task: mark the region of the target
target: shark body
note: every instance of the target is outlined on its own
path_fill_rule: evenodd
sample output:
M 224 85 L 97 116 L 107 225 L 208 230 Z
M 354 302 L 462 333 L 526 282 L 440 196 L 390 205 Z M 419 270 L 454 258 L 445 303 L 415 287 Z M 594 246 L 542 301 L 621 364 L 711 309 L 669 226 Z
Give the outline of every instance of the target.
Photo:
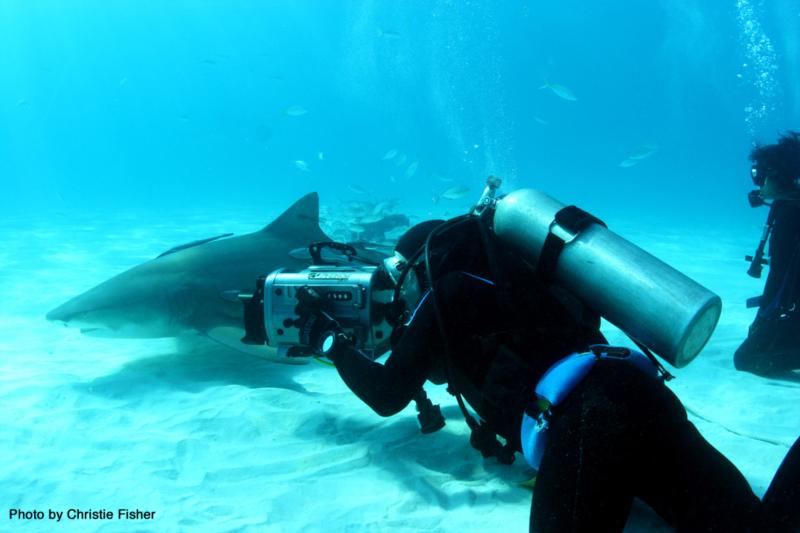
M 46 314 L 48 320 L 79 328 L 87 335 L 120 338 L 151 338 L 179 336 L 189 332 L 197 332 L 236 349 L 271 359 L 278 358 L 275 351 L 263 346 L 249 346 L 241 343 L 243 313 L 241 304 L 236 297 L 239 292 L 254 290 L 256 278 L 280 268 L 303 269 L 309 262 L 291 257 L 289 252 L 313 242 L 330 240 L 319 227 L 319 199 L 315 192 L 303 197 L 267 226 L 257 232 L 233 237 L 225 235 L 178 246 L 151 260 L 127 270 L 68 301 Z

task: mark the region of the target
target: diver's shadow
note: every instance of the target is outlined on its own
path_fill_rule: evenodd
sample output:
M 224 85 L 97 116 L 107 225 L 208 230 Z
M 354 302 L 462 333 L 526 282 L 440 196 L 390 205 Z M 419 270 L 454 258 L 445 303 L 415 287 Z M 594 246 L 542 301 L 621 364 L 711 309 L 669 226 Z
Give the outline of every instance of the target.
M 141 397 L 166 390 L 175 391 L 200 392 L 211 387 L 233 384 L 253 388 L 277 388 L 310 394 L 303 386 L 295 382 L 294 378 L 304 365 L 287 365 L 273 362 L 235 351 L 207 340 L 185 339 L 176 343 L 176 350 L 157 355 L 136 359 L 121 366 L 114 373 L 75 385 L 79 389 L 97 395 L 114 398 Z
M 357 443 L 365 444 L 371 462 L 391 473 L 408 491 L 416 494 L 430 505 L 446 511 L 461 507 L 479 508 L 485 506 L 490 508 L 499 503 L 529 507 L 533 491 L 520 485 L 536 473 L 525 464 L 521 455 L 517 454 L 515 463 L 510 466 L 502 465 L 493 458 L 484 459 L 469 443 L 469 431 L 463 431 L 464 418 L 456 405 L 441 407 L 447 421 L 445 428 L 432 434 L 422 435 L 414 417 L 402 414 L 391 420 L 377 419 L 374 424 L 353 416 L 344 416 L 330 412 L 311 415 L 297 425 L 296 436 L 313 441 L 327 440 L 332 447 Z M 673 530 L 654 510 L 640 500 L 635 498 L 624 531 L 637 532 L 643 531 L 665 533 Z M 476 483 L 492 484 L 491 491 L 482 494 Z M 452 481 L 458 481 L 463 484 L 454 490 Z M 492 480 L 503 480 L 502 485 Z
M 464 419 L 456 406 L 443 406 L 442 410 L 447 420 L 446 428 L 431 434 L 421 434 L 415 417 L 402 414 L 392 419 L 376 419 L 374 424 L 354 416 L 344 416 L 331 412 L 312 414 L 297 425 L 297 437 L 313 441 L 327 440 L 332 447 L 357 443 L 364 445 L 372 463 L 389 472 L 410 491 L 417 494 L 428 503 L 446 510 L 464 506 L 496 505 L 497 501 L 519 505 L 530 500 L 531 492 L 519 485 L 534 474 L 524 463 L 520 454 L 512 466 L 501 465 L 493 458 L 485 459 L 469 445 L 469 434 L 463 431 Z M 503 479 L 506 487 L 493 483 L 491 497 L 482 497 L 475 488 L 475 480 Z M 464 482 L 461 487 L 453 486 L 450 481 Z

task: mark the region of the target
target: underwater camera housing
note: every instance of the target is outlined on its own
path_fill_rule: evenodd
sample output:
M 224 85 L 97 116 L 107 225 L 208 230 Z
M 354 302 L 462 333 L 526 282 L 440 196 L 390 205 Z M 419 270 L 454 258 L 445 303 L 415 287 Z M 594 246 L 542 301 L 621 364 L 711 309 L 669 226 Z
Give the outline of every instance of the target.
M 244 319 L 246 334 L 242 341 L 247 344 L 266 344 L 277 349 L 280 357 L 292 357 L 316 355 L 300 343 L 300 332 L 296 324 L 298 299 L 298 290 L 311 289 L 320 296 L 320 309 L 335 319 L 344 334 L 352 338 L 356 348 L 373 360 L 389 350 L 392 327 L 387 319 L 395 284 L 384 270 L 373 264 L 359 264 L 355 249 L 343 243 L 323 242 L 310 244 L 309 250 L 314 264 L 298 272 L 280 269 L 257 279 L 255 293 L 238 295 L 244 306 Z M 323 259 L 322 250 L 333 250 L 340 253 L 338 259 Z

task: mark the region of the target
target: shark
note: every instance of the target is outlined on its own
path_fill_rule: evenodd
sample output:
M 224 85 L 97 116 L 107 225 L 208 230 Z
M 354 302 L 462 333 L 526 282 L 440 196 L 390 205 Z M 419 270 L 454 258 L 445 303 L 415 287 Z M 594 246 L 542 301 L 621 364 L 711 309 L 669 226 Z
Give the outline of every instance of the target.
M 80 328 L 82 333 L 92 336 L 119 338 L 148 338 L 177 337 L 189 333 L 198 333 L 237 350 L 284 363 L 303 363 L 305 358 L 285 358 L 266 346 L 253 346 L 242 343 L 243 329 L 243 308 L 237 297 L 240 292 L 253 292 L 257 278 L 281 268 L 300 269 L 308 267 L 308 259 L 294 257 L 290 252 L 318 241 L 331 241 L 319 226 L 319 199 L 317 193 L 310 193 L 299 199 L 278 217 L 259 231 L 239 236 L 227 234 L 191 242 L 170 249 L 153 259 L 129 269 L 76 296 L 47 313 L 46 319 L 69 327 Z

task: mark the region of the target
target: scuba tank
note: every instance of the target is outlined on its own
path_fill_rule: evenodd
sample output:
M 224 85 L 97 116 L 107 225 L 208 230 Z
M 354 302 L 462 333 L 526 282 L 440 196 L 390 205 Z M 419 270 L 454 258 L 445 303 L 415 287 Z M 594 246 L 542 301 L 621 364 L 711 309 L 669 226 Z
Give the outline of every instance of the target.
M 676 367 L 684 367 L 697 356 L 713 333 L 721 312 L 721 299 L 703 286 L 606 228 L 600 220 L 573 206 L 568 207 L 542 192 L 531 189 L 521 189 L 511 193 L 496 202 L 493 224 L 494 233 L 501 239 L 516 247 L 544 278 L 569 290 L 610 322 Z

